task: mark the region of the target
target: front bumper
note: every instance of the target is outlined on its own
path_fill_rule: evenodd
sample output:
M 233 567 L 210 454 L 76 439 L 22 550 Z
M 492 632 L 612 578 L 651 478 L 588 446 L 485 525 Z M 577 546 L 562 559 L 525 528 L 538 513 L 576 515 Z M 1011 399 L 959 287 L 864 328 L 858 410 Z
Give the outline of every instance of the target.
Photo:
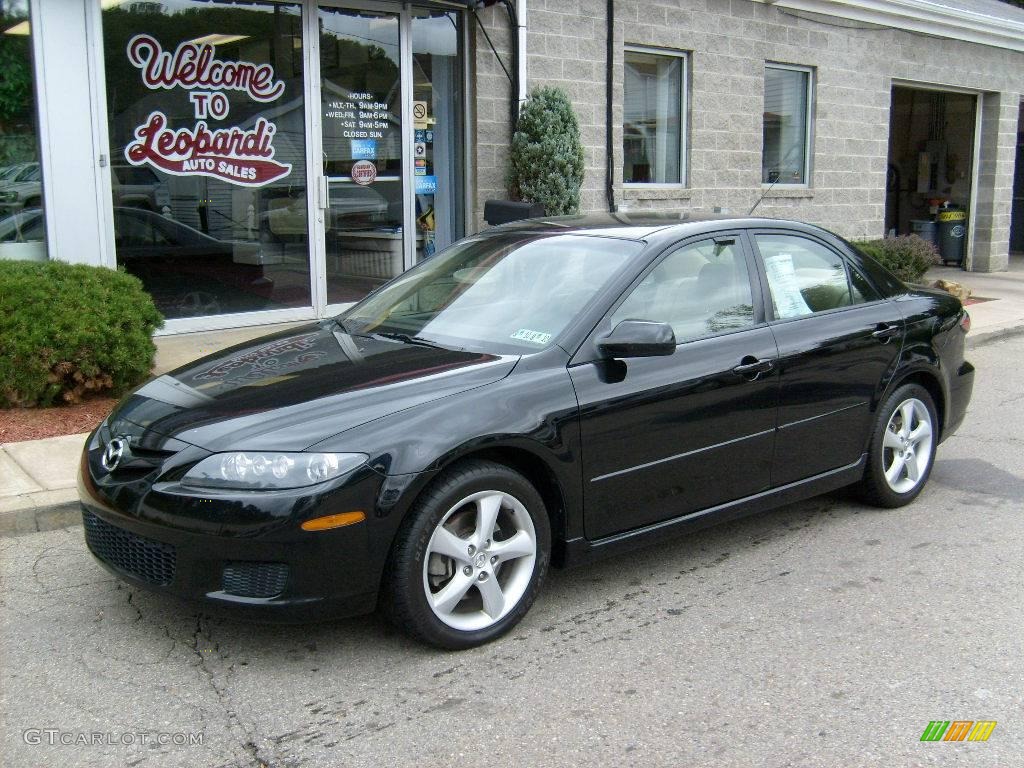
M 392 520 L 374 513 L 385 478 L 366 466 L 325 487 L 274 492 L 206 493 L 183 488 L 174 483 L 153 483 L 153 476 L 112 478 L 97 470 L 97 450 L 85 449 L 78 481 L 88 547 L 101 565 L 124 580 L 145 589 L 203 603 L 261 621 L 299 622 L 360 614 L 373 611 L 393 530 Z M 363 522 L 332 530 L 309 532 L 300 529 L 302 520 L 359 509 L 367 515 Z

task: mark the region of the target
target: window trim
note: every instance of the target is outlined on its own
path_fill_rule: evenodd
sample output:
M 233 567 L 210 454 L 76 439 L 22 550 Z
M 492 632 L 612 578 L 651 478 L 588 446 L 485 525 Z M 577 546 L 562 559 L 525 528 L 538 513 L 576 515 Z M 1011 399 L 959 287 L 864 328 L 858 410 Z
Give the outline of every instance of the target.
M 815 134 L 814 118 L 816 110 L 815 95 L 816 87 L 816 72 L 814 67 L 805 65 L 790 64 L 771 61 L 766 61 L 764 67 L 766 76 L 768 69 L 795 71 L 807 74 L 806 89 L 806 108 L 804 145 L 805 153 L 804 157 L 803 174 L 804 181 L 800 183 L 761 182 L 761 189 L 787 189 L 800 190 L 812 188 L 813 155 Z M 764 142 L 762 138 L 762 174 L 764 173 Z M 762 106 L 762 137 L 764 126 L 764 110 Z
M 687 153 L 689 136 L 689 104 L 690 51 L 626 43 L 623 47 L 623 115 L 619 126 L 622 134 L 622 139 L 619 146 L 623 155 L 620 159 L 620 169 L 623 174 L 623 189 L 653 190 L 657 189 L 672 190 L 688 189 L 689 162 Z M 625 70 L 626 64 L 625 55 L 630 52 L 677 58 L 682 62 L 679 82 L 680 92 L 680 113 L 679 172 L 680 180 L 676 182 L 627 182 L 625 178 L 624 155 L 625 133 Z

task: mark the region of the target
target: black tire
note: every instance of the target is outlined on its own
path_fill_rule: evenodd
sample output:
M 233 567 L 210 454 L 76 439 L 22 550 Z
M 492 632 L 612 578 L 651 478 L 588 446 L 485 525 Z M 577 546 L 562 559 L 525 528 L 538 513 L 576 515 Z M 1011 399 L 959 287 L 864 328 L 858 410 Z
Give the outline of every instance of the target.
M 910 503 L 919 495 L 927 483 L 934 463 L 940 428 L 933 399 L 927 390 L 919 384 L 903 384 L 890 394 L 879 409 L 871 437 L 865 475 L 856 487 L 859 497 L 864 501 L 875 506 L 886 508 L 900 507 Z M 931 437 L 925 468 L 919 475 L 919 479 L 913 487 L 905 492 L 899 492 L 891 486 L 885 475 L 887 457 L 891 456 L 883 445 L 889 423 L 902 405 L 913 399 L 923 404 L 930 419 Z
M 459 650 L 482 645 L 503 635 L 519 622 L 529 609 L 541 588 L 549 565 L 551 536 L 548 515 L 540 495 L 528 480 L 508 467 L 491 461 L 471 460 L 449 468 L 431 484 L 415 502 L 394 541 L 385 573 L 380 602 L 382 612 L 396 628 L 423 642 L 446 649 Z M 428 603 L 425 581 L 425 560 L 428 556 L 427 549 L 435 530 L 451 509 L 468 497 L 486 491 L 494 491 L 512 496 L 524 507 L 533 525 L 536 547 L 532 573 L 523 594 L 506 615 L 485 628 L 472 630 L 456 629 L 442 621 Z

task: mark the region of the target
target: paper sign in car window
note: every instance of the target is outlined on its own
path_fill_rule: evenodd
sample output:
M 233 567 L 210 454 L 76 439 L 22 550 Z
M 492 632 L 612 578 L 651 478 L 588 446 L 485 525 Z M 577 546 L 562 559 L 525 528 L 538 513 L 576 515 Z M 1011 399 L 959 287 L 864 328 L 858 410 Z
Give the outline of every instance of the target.
M 794 268 L 792 254 L 783 253 L 765 257 L 765 265 L 768 279 L 779 318 L 792 318 L 811 314 L 811 310 L 801 294 Z
M 550 342 L 553 334 L 525 329 L 517 329 L 511 336 L 511 338 L 528 342 L 540 345 L 544 345 Z

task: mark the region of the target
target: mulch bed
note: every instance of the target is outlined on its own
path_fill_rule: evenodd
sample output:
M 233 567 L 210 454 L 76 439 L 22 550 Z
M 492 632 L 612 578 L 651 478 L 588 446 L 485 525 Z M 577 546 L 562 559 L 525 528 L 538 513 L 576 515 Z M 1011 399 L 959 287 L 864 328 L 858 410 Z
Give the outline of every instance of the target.
M 95 397 L 73 405 L 44 408 L 26 408 L 0 409 L 0 443 L 16 442 L 88 432 L 97 426 L 110 412 L 119 400 L 117 398 Z

